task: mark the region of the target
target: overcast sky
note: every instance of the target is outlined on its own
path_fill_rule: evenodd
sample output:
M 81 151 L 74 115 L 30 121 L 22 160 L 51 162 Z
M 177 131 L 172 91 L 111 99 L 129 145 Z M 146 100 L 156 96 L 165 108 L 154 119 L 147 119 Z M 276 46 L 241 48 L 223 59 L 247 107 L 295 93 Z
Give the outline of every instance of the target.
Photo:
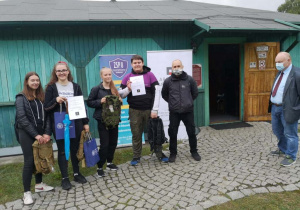
M 249 8 L 266 10 L 277 11 L 278 6 L 279 6 L 286 1 L 284 0 L 192 0 L 195 1 L 207 3 L 218 4 L 232 6 Z
M 249 8 L 266 10 L 275 11 L 277 11 L 278 6 L 285 2 L 285 0 L 189 0 L 191 1 L 208 3 L 215 4 L 225 5 L 239 7 Z M 145 1 L 143 0 L 115 0 L 118 1 Z M 108 0 L 83 0 L 86 1 L 110 1 Z M 148 0 L 146 1 L 150 1 L 152 0 Z

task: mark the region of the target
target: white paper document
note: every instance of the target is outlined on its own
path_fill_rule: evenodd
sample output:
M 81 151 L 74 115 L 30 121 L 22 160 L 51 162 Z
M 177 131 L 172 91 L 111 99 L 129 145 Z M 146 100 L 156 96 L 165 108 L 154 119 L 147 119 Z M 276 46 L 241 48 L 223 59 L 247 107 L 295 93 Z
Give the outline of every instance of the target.
M 86 111 L 83 96 L 75 96 L 73 97 L 68 97 L 68 109 L 70 121 L 71 120 L 86 118 Z
M 132 94 L 133 96 L 144 95 L 146 94 L 145 86 L 144 82 L 144 78 L 141 74 L 141 76 L 130 77 L 130 81 L 132 82 L 131 84 Z

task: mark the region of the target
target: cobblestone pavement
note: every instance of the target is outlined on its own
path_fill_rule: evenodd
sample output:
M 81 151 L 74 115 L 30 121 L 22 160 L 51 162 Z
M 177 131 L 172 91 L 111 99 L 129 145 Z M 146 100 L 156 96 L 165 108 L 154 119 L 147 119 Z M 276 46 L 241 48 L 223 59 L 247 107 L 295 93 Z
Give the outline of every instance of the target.
M 23 207 L 21 199 L 1 205 L 0 209 L 67 209 L 124 209 L 128 210 L 141 209 L 203 209 L 232 200 L 259 193 L 277 192 L 297 190 L 300 186 L 299 163 L 289 167 L 281 167 L 279 163 L 284 157 L 269 156 L 270 149 L 276 149 L 276 138 L 271 133 L 271 124 L 266 122 L 254 122 L 252 127 L 223 130 L 215 130 L 209 127 L 202 128 L 198 138 L 198 148 L 203 160 L 199 162 L 194 161 L 189 152 L 188 142 L 178 145 L 178 155 L 175 163 L 164 164 L 159 162 L 154 156 L 144 156 L 139 165 L 135 167 L 131 166 L 127 163 L 120 165 L 117 172 L 107 171 L 107 177 L 99 178 L 95 175 L 87 177 L 88 183 L 83 185 L 72 182 L 74 186 L 70 191 L 64 191 L 60 187 L 56 187 L 54 192 L 35 194 L 36 202 L 31 206 Z

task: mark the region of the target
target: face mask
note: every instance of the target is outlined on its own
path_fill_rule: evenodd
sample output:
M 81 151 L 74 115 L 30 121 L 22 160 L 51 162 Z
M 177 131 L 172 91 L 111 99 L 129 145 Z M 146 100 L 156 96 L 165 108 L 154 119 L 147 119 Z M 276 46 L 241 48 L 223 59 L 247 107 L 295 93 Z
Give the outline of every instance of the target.
M 181 69 L 175 69 L 172 71 L 174 75 L 178 76 L 182 74 L 183 70 Z
M 276 68 L 278 71 L 282 71 L 285 67 L 284 67 L 283 63 L 276 63 Z

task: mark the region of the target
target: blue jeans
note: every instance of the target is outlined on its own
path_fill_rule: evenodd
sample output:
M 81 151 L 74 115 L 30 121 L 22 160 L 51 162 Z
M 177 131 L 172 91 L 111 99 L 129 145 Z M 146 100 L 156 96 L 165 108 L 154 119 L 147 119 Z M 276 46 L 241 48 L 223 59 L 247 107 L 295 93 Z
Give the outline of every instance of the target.
M 290 124 L 285 121 L 283 114 L 283 108 L 282 106 L 278 106 L 272 105 L 271 113 L 272 117 L 272 129 L 278 140 L 278 148 L 286 155 L 290 155 L 291 159 L 296 160 L 296 158 L 298 150 L 298 121 L 295 122 Z

